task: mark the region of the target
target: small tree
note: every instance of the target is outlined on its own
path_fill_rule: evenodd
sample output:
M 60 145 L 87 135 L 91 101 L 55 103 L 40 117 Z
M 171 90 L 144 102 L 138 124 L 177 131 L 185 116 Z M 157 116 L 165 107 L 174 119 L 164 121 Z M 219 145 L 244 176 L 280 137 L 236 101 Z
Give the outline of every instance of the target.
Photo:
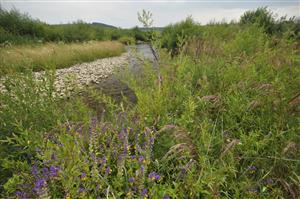
M 157 35 L 151 27 L 152 27 L 153 23 L 154 20 L 152 18 L 153 16 L 151 12 L 149 11 L 147 11 L 143 9 L 141 13 L 140 12 L 136 13 L 138 14 L 138 19 L 143 25 L 143 27 L 147 29 L 146 32 L 147 30 L 146 34 L 148 39 L 151 40 L 152 44 L 153 44 L 153 43 L 156 39 Z
M 264 29 L 266 33 L 270 34 L 274 33 L 276 24 L 275 16 L 271 11 L 266 8 L 268 7 L 262 7 L 252 11 L 248 11 L 243 14 L 240 19 L 240 23 L 243 24 L 256 24 Z
M 140 22 L 141 23 L 142 23 L 145 28 L 150 28 L 153 24 L 152 13 L 149 11 L 147 11 L 143 9 L 142 12 L 143 13 L 139 13 L 138 11 L 138 19 Z

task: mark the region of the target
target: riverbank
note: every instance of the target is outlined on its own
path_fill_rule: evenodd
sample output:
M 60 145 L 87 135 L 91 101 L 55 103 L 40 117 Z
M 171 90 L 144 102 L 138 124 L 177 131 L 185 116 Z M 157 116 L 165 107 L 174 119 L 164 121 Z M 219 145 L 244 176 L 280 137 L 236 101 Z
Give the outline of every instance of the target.
M 97 59 L 118 56 L 125 52 L 125 46 L 118 42 L 112 41 L 90 41 L 92 42 L 67 44 L 61 43 L 53 43 L 30 45 L 15 46 L 9 47 L 4 47 L 0 48 L 0 76 L 22 72 L 29 70 L 36 71 L 40 71 L 48 69 L 59 69 L 69 67 L 76 64 L 93 61 Z

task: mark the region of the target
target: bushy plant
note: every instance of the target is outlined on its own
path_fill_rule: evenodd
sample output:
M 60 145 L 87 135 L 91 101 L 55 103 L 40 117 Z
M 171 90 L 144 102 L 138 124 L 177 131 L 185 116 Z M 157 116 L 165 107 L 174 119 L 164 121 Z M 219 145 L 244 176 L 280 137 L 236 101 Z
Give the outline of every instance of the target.
M 45 24 L 37 20 L 33 20 L 31 17 L 26 14 L 23 14 L 18 11 L 19 10 L 13 9 L 9 11 L 5 10 L 2 8 L 0 8 L 0 26 L 5 30 L 15 35 L 29 35 L 34 38 L 36 37 L 39 38 L 44 36 L 45 32 Z
M 124 36 L 120 38 L 119 37 L 118 41 L 126 45 L 131 45 L 135 44 L 135 39 L 132 37 Z
M 27 14 L 22 13 L 16 9 L 8 10 L 3 9 L 5 8 L 0 8 L 0 24 L 1 32 L 0 43 L 9 42 L 13 44 L 36 43 L 37 41 L 44 42 L 57 42 L 61 41 L 66 42 L 80 42 L 94 40 L 117 40 L 121 37 L 134 37 L 139 40 L 145 41 L 146 39 L 145 33 L 138 29 L 125 29 L 110 27 L 103 26 L 96 23 L 89 24 L 84 22 L 80 20 L 73 23 L 68 24 L 50 25 L 42 22 L 38 20 L 34 19 Z
M 266 32 L 267 33 L 271 34 L 274 33 L 275 29 L 275 18 L 273 13 L 265 7 L 261 7 L 253 11 L 247 11 L 241 16 L 240 21 L 241 24 L 257 24 L 258 26 L 263 28 Z
M 178 52 L 179 48 L 183 46 L 184 40 L 193 35 L 194 36 L 200 36 L 201 34 L 201 29 L 199 25 L 190 17 L 189 17 L 184 20 L 184 21 L 165 27 L 162 33 L 162 39 L 161 43 L 163 48 L 166 48 L 170 50 L 174 53 Z
M 281 35 L 284 33 L 288 33 L 290 37 L 297 38 L 299 37 L 297 35 L 299 31 L 299 19 L 294 16 L 287 19 L 286 15 L 278 19 L 276 18 L 277 16 L 270 10 L 266 7 L 261 7 L 254 10 L 247 11 L 241 16 L 240 21 L 241 22 L 239 23 L 248 25 L 250 24 L 254 24 L 261 28 L 265 31 L 265 33 L 272 35 L 277 34 Z

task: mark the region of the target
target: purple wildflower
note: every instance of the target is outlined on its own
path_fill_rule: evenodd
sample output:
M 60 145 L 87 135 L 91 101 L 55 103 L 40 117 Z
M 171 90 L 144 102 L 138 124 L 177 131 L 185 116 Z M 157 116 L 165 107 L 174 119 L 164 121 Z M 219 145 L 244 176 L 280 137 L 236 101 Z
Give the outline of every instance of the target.
M 139 162 L 142 163 L 145 161 L 145 158 L 142 156 L 139 157 Z
M 18 199 L 27 199 L 28 198 L 26 194 L 26 193 L 19 191 L 18 190 L 15 194 L 15 195 L 17 198 Z
M 96 117 L 92 117 L 90 126 L 89 130 L 90 136 L 92 135 L 93 131 L 96 127 L 97 122 L 97 118 Z
M 37 177 L 38 175 L 38 169 L 37 165 L 34 164 L 32 167 L 31 172 L 34 177 Z
M 43 188 L 46 184 L 46 180 L 44 179 L 39 179 L 35 182 L 34 187 L 34 191 L 37 192 Z
M 154 137 L 151 137 L 150 139 L 150 143 L 151 145 L 154 144 L 154 139 L 155 141 Z
M 148 178 L 153 179 L 151 180 L 155 180 L 156 173 L 155 172 L 151 172 L 150 174 L 149 172 Z
M 96 157 L 95 153 L 91 152 L 90 155 L 91 159 L 94 161 L 96 161 Z
M 149 191 L 145 188 L 144 188 L 141 193 L 142 198 L 143 197 L 146 197 L 148 192 Z
M 145 168 L 142 164 L 141 169 L 141 173 L 144 173 L 145 169 Z
M 145 141 L 142 146 L 145 147 L 149 146 L 148 145 L 148 142 L 146 141 Z
M 49 169 L 45 167 L 43 168 L 42 169 L 42 173 L 45 178 L 48 178 L 49 176 Z
M 50 169 L 49 176 L 52 177 L 57 177 L 58 176 L 58 172 L 59 168 L 55 166 L 50 166 L 50 167 L 49 171 Z
M 111 171 L 110 167 L 107 167 L 105 171 L 105 176 L 108 176 L 111 172 Z
M 151 172 L 150 174 L 149 172 L 148 178 L 149 178 L 154 181 L 160 181 L 161 180 L 161 176 L 155 172 Z
M 79 189 L 79 193 L 82 193 L 86 191 L 84 187 L 80 187 Z
M 118 135 L 119 140 L 123 140 L 125 136 L 123 132 L 121 131 Z
M 125 128 L 123 128 L 118 135 L 119 140 L 123 141 L 127 135 L 127 132 Z
M 81 180 L 85 180 L 87 178 L 87 174 L 84 172 L 81 173 L 81 178 L 80 176 Z
M 131 178 L 130 177 L 128 181 L 130 182 L 128 183 L 134 183 L 135 181 L 136 180 L 132 177 Z
M 133 155 L 131 156 L 132 160 L 136 159 L 136 155 Z
M 101 160 L 101 164 L 106 164 L 107 162 L 107 158 L 105 157 L 104 156 Z
M 161 176 L 158 174 L 155 175 L 155 180 L 158 181 L 161 179 Z

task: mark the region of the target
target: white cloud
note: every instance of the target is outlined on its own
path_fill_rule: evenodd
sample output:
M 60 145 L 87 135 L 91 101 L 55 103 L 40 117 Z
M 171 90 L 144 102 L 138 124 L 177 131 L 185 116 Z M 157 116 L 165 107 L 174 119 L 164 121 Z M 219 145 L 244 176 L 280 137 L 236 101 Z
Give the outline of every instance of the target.
M 238 20 L 241 15 L 247 10 L 256 8 L 260 6 L 267 6 L 280 16 L 286 15 L 291 16 L 295 15 L 299 17 L 299 4 L 295 3 L 285 4 L 276 4 L 248 3 L 237 2 L 231 3 L 201 2 L 196 3 L 187 2 L 176 2 L 170 0 L 168 1 L 152 3 L 152 2 L 101 2 L 89 1 L 91 2 L 75 2 L 41 1 L 31 2 L 9 1 L 5 1 L 1 4 L 6 8 L 10 8 L 14 6 L 23 12 L 27 12 L 33 17 L 49 23 L 65 23 L 75 21 L 79 19 L 89 22 L 101 22 L 122 27 L 132 27 L 139 24 L 137 18 L 137 12 L 143 9 L 149 10 L 153 13 L 155 26 L 164 26 L 170 23 L 174 23 L 184 19 L 191 14 L 194 19 L 203 24 L 210 22 L 211 20 L 220 21 L 224 19 L 227 21 L 234 20 Z

